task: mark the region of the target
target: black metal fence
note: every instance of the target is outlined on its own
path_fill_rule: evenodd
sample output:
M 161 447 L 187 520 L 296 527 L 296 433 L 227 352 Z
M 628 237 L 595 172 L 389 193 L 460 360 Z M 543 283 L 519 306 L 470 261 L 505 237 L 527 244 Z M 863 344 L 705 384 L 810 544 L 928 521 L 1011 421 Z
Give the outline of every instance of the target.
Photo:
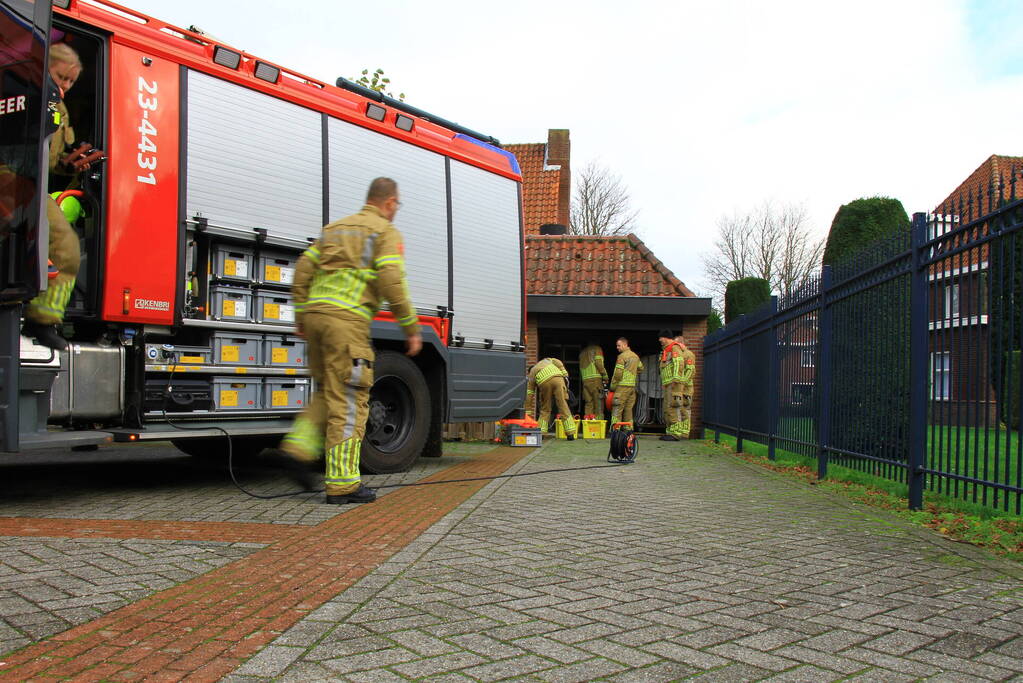
M 978 196 L 967 195 L 935 215 L 915 214 L 909 231 L 874 244 L 839 266 L 827 267 L 798 293 L 738 319 L 705 339 L 704 425 L 712 431 L 733 434 L 740 450 L 745 439 L 766 443 L 771 458 L 779 448 L 815 459 L 822 479 L 831 463 L 908 485 L 909 507 L 921 508 L 925 490 L 1020 515 L 1023 504 L 1023 451 L 1021 445 L 1023 365 L 1020 361 L 1023 331 L 1023 207 L 1015 176 Z

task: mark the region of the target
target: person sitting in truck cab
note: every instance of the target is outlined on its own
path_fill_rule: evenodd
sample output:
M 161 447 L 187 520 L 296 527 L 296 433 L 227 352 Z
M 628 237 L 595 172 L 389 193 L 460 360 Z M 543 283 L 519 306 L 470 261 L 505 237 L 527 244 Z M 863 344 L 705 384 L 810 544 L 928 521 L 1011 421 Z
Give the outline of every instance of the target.
M 59 273 L 49 281 L 49 287 L 27 305 L 22 333 L 53 349 L 62 350 L 67 348 L 67 342 L 56 328 L 62 322 L 77 277 L 81 259 L 78 236 L 52 197 L 45 198 L 49 229 L 48 256 Z M 49 166 L 51 173 L 71 177 L 68 188 L 77 184 L 79 174 L 104 157 L 104 151 L 92 149 L 92 144 L 85 142 L 73 147 L 75 137 L 63 99 L 64 95 L 74 85 L 82 71 L 82 63 L 76 51 L 65 43 L 55 43 L 49 49 L 49 96 L 47 116 L 51 117 L 57 129 L 50 139 Z

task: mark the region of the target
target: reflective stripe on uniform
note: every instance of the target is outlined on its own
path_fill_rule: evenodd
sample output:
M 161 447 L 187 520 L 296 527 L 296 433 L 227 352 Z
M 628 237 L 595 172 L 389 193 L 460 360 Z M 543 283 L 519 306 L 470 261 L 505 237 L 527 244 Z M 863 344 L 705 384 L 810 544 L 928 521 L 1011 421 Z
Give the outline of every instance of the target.
M 384 266 L 393 264 L 400 266 L 404 272 L 404 265 L 402 257 L 396 253 L 391 255 L 383 255 L 378 257 L 374 262 L 374 267 L 378 270 Z
M 359 462 L 361 447 L 361 439 L 349 438 L 329 449 L 326 454 L 326 470 L 325 483 L 329 486 L 349 486 L 360 483 Z
M 281 441 L 282 449 L 288 452 L 297 452 L 306 459 L 317 458 L 323 452 L 324 444 L 323 433 L 309 420 L 303 415 L 299 415 L 294 422 L 291 430 Z
M 561 370 L 554 363 L 550 363 L 542 368 L 536 374 L 536 380 L 537 384 L 542 384 L 551 378 L 557 376 L 562 376 Z
M 75 282 L 72 278 L 69 282 L 59 283 L 51 282 L 46 290 L 37 295 L 30 303 L 28 307 L 28 316 L 40 322 L 59 322 L 63 320 L 67 305 L 71 297 Z
M 318 264 L 320 259 L 320 251 L 317 246 L 313 245 L 306 250 L 304 254 L 309 260 L 315 264 Z

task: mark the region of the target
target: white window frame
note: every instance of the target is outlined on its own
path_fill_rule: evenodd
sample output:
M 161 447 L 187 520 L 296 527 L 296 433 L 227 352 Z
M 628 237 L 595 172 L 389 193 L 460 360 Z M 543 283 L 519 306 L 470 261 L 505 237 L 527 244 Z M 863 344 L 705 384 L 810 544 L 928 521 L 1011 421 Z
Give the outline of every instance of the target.
M 815 368 L 815 350 L 814 346 L 809 348 L 804 348 L 800 349 L 800 367 L 807 368 Z
M 944 317 L 947 321 L 960 318 L 960 308 L 959 285 L 957 281 L 944 286 Z
M 946 401 L 951 399 L 951 351 L 940 351 L 930 353 L 930 376 L 929 397 L 935 401 Z
M 794 389 L 797 387 L 809 387 L 808 396 L 812 397 L 814 384 L 809 382 L 792 382 L 790 385 L 790 405 L 803 405 L 803 400 L 797 401 Z

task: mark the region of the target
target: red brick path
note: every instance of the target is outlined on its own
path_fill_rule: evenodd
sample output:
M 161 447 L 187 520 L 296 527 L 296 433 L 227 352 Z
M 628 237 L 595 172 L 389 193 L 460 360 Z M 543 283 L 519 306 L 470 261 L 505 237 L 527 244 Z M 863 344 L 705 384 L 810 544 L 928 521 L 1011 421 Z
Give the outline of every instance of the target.
M 348 588 L 487 484 L 487 480 L 395 489 L 372 504 L 356 506 L 312 528 L 258 524 L 0 519 L 0 534 L 19 529 L 26 535 L 97 536 L 232 540 L 237 532 L 238 540 L 272 542 L 270 546 L 237 561 L 10 654 L 0 666 L 0 680 L 149 681 L 215 681 L 228 674 L 310 612 Z M 499 475 L 532 450 L 503 447 L 475 457 L 422 480 L 426 482 Z

